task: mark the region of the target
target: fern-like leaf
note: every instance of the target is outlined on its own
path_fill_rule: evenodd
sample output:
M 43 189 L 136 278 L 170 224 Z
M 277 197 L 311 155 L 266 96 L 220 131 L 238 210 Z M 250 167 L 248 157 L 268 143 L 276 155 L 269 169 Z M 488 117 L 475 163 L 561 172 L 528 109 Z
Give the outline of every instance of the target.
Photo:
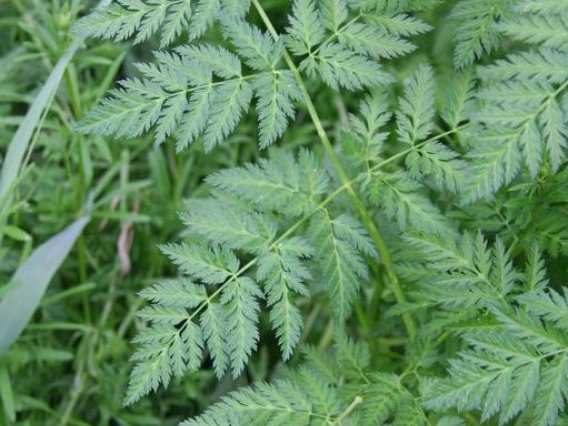
M 207 284 L 217 284 L 222 283 L 238 271 L 239 263 L 238 259 L 232 251 L 215 247 L 211 249 L 203 246 L 183 244 L 168 244 L 160 247 L 163 254 L 167 256 L 174 264 L 178 265 L 183 272 L 189 276 L 202 281 Z
M 90 14 L 77 22 L 73 29 L 75 33 L 85 37 L 96 37 L 118 41 L 122 41 L 135 35 L 135 42 L 139 43 L 146 40 L 161 30 L 161 47 L 163 48 L 172 43 L 186 28 L 190 22 L 201 29 L 190 31 L 194 37 L 200 36 L 212 23 L 216 14 L 220 9 L 220 4 L 218 0 L 209 1 L 201 0 L 193 11 L 193 0 L 118 0 L 114 5 L 103 9 L 96 9 Z
M 314 215 L 310 224 L 310 239 L 317 253 L 323 254 L 320 258 L 322 279 L 330 293 L 331 301 L 335 316 L 339 322 L 343 322 L 348 316 L 353 302 L 359 291 L 362 281 L 368 280 L 368 269 L 359 251 L 359 247 L 369 247 L 368 237 L 359 224 L 352 219 L 346 219 L 334 221 L 326 211 Z
M 499 424 L 504 425 L 533 403 L 532 424 L 543 426 L 555 425 L 559 410 L 563 410 L 564 402 L 563 396 L 568 391 L 565 378 L 568 373 L 568 357 L 566 353 L 565 339 L 558 340 L 554 333 L 550 332 L 538 321 L 521 312 L 516 313 L 504 308 L 493 309 L 505 330 L 499 331 L 467 334 L 466 339 L 471 347 L 462 352 L 460 357 L 451 363 L 449 378 L 435 382 L 425 400 L 426 407 L 436 410 L 454 407 L 461 411 L 467 411 L 478 408 L 482 409 L 482 417 L 485 421 L 499 412 Z M 545 361 L 549 356 L 553 359 Z
M 259 118 L 259 128 L 260 144 L 261 148 L 265 148 L 281 137 L 288 126 L 289 121 L 295 117 L 295 107 L 292 101 L 300 99 L 299 91 L 291 71 L 281 71 L 272 73 L 263 73 L 256 76 L 252 83 L 256 93 L 257 101 L 257 107 Z
M 564 294 L 559 293 L 551 288 L 546 291 L 542 289 L 529 293 L 525 293 L 518 297 L 519 302 L 530 312 L 535 314 L 552 323 L 561 330 L 568 331 L 568 290 L 564 288 Z
M 366 177 L 365 192 L 371 203 L 382 209 L 388 218 L 395 221 L 401 230 L 414 229 L 439 234 L 447 233 L 450 228 L 439 210 L 423 193 L 423 187 L 405 172 L 388 173 L 376 172 Z
M 287 30 L 289 35 L 288 41 L 288 45 L 295 54 L 302 55 L 310 53 L 313 47 L 322 42 L 325 36 L 325 29 L 320 12 L 316 7 L 316 3 L 312 0 L 294 0 L 292 14 L 290 18 L 290 25 Z
M 208 182 L 215 187 L 232 194 L 254 205 L 261 210 L 272 210 L 277 209 L 279 212 L 295 216 L 313 212 L 317 207 L 314 197 L 325 193 L 329 187 L 329 180 L 326 174 L 313 155 L 307 151 L 301 151 L 297 164 L 292 155 L 280 150 L 271 160 L 260 160 L 258 165 L 249 164 L 241 168 L 230 169 L 215 173 L 208 178 Z
M 338 32 L 338 39 L 340 44 L 350 49 L 359 54 L 366 55 L 375 58 L 385 58 L 389 59 L 411 53 L 416 47 L 406 40 L 381 31 L 374 26 L 361 23 L 353 23 Z
M 462 236 L 452 237 L 447 235 L 443 238 L 421 237 L 407 237 L 406 242 L 416 248 L 425 260 L 424 267 L 426 272 L 420 280 L 419 299 L 434 304 L 454 308 L 466 308 L 500 299 L 512 291 L 517 281 L 517 272 L 513 267 L 502 242 L 498 241 L 493 249 L 489 249 L 485 239 L 480 233 L 476 236 L 466 234 Z
M 310 401 L 310 397 L 296 384 L 286 380 L 281 380 L 271 384 L 260 383 L 250 388 L 246 388 L 233 392 L 200 416 L 181 423 L 181 426 L 224 426 L 249 424 L 253 426 L 258 425 L 274 424 L 276 426 L 310 426 L 319 424 L 321 419 L 334 413 L 316 412 Z
M 451 17 L 456 21 L 456 40 L 457 42 L 454 53 L 454 60 L 455 64 L 459 69 L 471 64 L 476 59 L 480 58 L 483 53 L 488 53 L 497 49 L 501 39 L 497 22 L 504 15 L 510 13 L 510 0 L 463 0 L 458 2 L 452 11 Z
M 255 350 L 259 340 L 258 321 L 258 315 L 260 310 L 259 303 L 259 299 L 262 298 L 262 293 L 254 281 L 246 277 L 241 277 L 234 280 L 234 284 L 230 286 L 226 286 L 221 295 L 221 302 L 227 306 L 227 322 L 228 330 L 226 331 L 227 347 L 231 365 L 231 369 L 235 378 L 242 372 L 253 350 Z
M 270 318 L 273 327 L 276 331 L 284 361 L 290 357 L 300 338 L 303 322 L 299 309 L 294 305 L 293 300 L 295 294 L 308 296 L 309 292 L 304 282 L 312 278 L 309 270 L 302 264 L 301 259 L 313 256 L 313 252 L 311 248 L 302 238 L 296 237 L 281 244 L 276 251 L 264 254 L 259 261 L 260 266 L 257 271 L 258 280 L 264 282 L 267 296 L 267 303 L 271 309 Z
M 378 161 L 382 152 L 384 147 L 384 143 L 390 134 L 382 130 L 391 119 L 392 113 L 388 110 L 386 97 L 382 94 L 378 93 L 367 97 L 361 102 L 358 114 L 349 114 L 349 128 L 344 130 L 344 136 L 342 139 L 342 144 L 345 155 L 351 164 L 357 169 L 368 170 L 372 161 Z
M 499 25 L 501 31 L 517 40 L 533 44 L 537 44 L 567 52 L 568 50 L 568 18 L 565 16 L 568 11 L 568 7 L 565 5 L 557 11 L 553 10 L 548 10 L 544 7 L 537 10 L 528 8 L 533 13 L 517 14 Z M 518 8 L 523 10 L 522 3 Z
M 317 54 L 313 54 L 303 61 L 301 65 L 302 69 L 306 69 L 310 76 L 319 75 L 326 84 L 337 91 L 341 87 L 351 90 L 359 90 L 371 86 L 384 85 L 392 82 L 393 80 L 389 74 L 382 70 L 378 64 L 365 56 L 356 53 L 343 47 L 337 43 L 330 43 L 322 45 Z
M 433 72 L 431 68 L 427 66 L 422 66 L 405 81 L 405 88 L 404 95 L 400 101 L 399 110 L 397 113 L 398 133 L 399 139 L 403 142 L 411 145 L 422 139 L 426 138 L 432 131 L 434 115 L 435 115 L 434 98 L 435 84 Z

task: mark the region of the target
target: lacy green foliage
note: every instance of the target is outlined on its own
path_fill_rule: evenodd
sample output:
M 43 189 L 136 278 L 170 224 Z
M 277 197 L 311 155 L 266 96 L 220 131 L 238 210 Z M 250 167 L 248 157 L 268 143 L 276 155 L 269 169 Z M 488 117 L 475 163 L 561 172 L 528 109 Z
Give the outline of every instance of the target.
M 452 11 L 451 17 L 455 21 L 456 31 L 455 39 L 456 43 L 454 54 L 454 60 L 456 67 L 461 68 L 470 65 L 484 53 L 490 53 L 498 48 L 502 37 L 498 27 L 498 22 L 502 19 L 507 17 L 511 12 L 511 7 L 514 1 L 510 0 L 462 0 L 457 3 Z
M 179 277 L 154 284 L 140 294 L 148 303 L 138 314 L 149 323 L 134 340 L 138 344 L 126 400 L 127 405 L 210 362 L 217 376 L 243 377 L 254 354 L 268 339 L 278 343 L 277 361 L 296 361 L 300 342 L 319 336 L 319 350 L 304 345 L 304 362 L 297 370 L 281 372 L 279 379 L 235 390 L 183 425 L 417 425 L 462 426 L 468 424 L 553 426 L 566 421 L 565 401 L 568 394 L 568 294 L 557 278 L 568 253 L 566 148 L 568 136 L 567 2 L 527 0 L 459 0 L 448 6 L 436 1 L 298 0 L 287 2 L 288 16 L 273 18 L 260 2 L 120 0 L 115 7 L 85 18 L 76 28 L 81 33 L 121 40 L 132 35 L 138 42 L 161 30 L 162 49 L 182 33 L 176 48 L 155 52 L 156 62 L 138 65 L 139 76 L 126 79 L 78 125 L 83 132 L 132 138 L 155 128 L 156 143 L 175 138 L 179 150 L 200 139 L 208 152 L 236 133 L 255 101 L 261 149 L 279 142 L 290 125 L 316 127 L 300 149 L 274 148 L 245 165 L 210 172 L 198 196 L 190 198 L 181 219 L 186 227 L 182 242 L 159 247 L 179 270 Z M 444 43 L 445 32 L 434 34 L 439 51 L 454 51 L 453 64 L 440 64 L 426 32 L 437 29 L 422 20 L 447 11 L 454 37 Z M 336 98 L 340 125 L 335 114 L 324 101 Z M 335 350 L 325 352 L 335 330 Z M 547 265 L 556 279 L 547 281 Z M 347 337 L 353 333 L 369 345 Z M 329 324 L 316 326 L 320 315 Z M 420 35 L 420 44 L 408 39 Z
M 346 212 L 338 215 L 333 211 L 329 194 L 331 190 L 329 176 L 309 151 L 301 151 L 297 158 L 280 150 L 269 160 L 215 173 L 208 178 L 208 183 L 217 190 L 212 198 L 189 200 L 189 213 L 182 215 L 182 220 L 199 243 L 165 245 L 160 248 L 180 269 L 187 278 L 157 284 L 141 295 L 153 303 L 138 314 L 153 324 L 135 339 L 142 346 L 133 358 L 138 363 L 132 374 L 127 403 L 133 402 L 160 384 L 167 385 L 171 376 L 182 376 L 186 371 L 200 368 L 206 347 L 219 378 L 229 371 L 236 377 L 242 372 L 252 352 L 257 348 L 259 336 L 258 321 L 261 300 L 265 299 L 272 327 L 276 335 L 284 361 L 290 357 L 300 338 L 303 322 L 297 303 L 297 299 L 309 297 L 312 292 L 325 291 L 329 296 L 339 324 L 347 318 L 360 288 L 368 279 L 367 257 L 376 258 L 377 253 L 364 228 L 352 214 Z
M 222 27 L 239 53 L 245 55 L 246 62 L 255 72 L 244 75 L 240 58 L 225 48 L 206 44 L 178 46 L 173 53 L 160 52 L 156 53 L 157 64 L 142 64 L 138 66 L 142 78 L 122 81 L 120 89 L 116 89 L 80 123 L 79 130 L 90 133 L 134 137 L 146 132 L 152 127 L 156 127 L 155 142 L 161 143 L 176 131 L 178 150 L 186 148 L 189 144 L 202 135 L 205 148 L 208 152 L 228 137 L 248 110 L 255 94 L 258 99 L 257 104 L 261 142 L 261 146 L 266 147 L 282 134 L 289 121 L 295 114 L 295 108 L 292 101 L 300 96 L 292 72 L 276 68 L 282 54 L 282 44 L 273 42 L 270 37 L 244 22 L 227 19 Z
M 417 292 L 422 302 L 428 301 L 433 305 L 456 309 L 476 308 L 481 302 L 492 300 L 498 300 L 508 295 L 514 286 L 516 276 L 503 244 L 499 239 L 492 250 L 488 249 L 487 242 L 481 234 L 474 236 L 467 234 L 453 237 L 447 235 L 442 238 L 436 237 L 407 237 L 406 242 L 420 252 L 425 262 L 426 272 L 419 285 L 425 290 Z
M 424 407 L 440 412 L 454 407 L 461 412 L 480 409 L 482 422 L 497 416 L 499 425 L 506 425 L 522 411 L 531 419 L 531 424 L 547 426 L 556 425 L 558 416 L 565 406 L 568 347 L 565 320 L 568 310 L 565 296 L 549 288 L 543 261 L 537 247 L 533 246 L 525 272 L 520 272 L 514 267 L 502 243 L 498 240 L 493 248 L 489 248 L 486 240 L 479 233 L 477 237 L 466 235 L 451 241 L 421 237 L 413 237 L 407 241 L 424 256 L 423 270 L 416 276 L 415 268 L 412 279 L 417 280 L 418 289 L 411 294 L 415 306 L 400 307 L 396 310 L 436 308 L 433 319 L 426 327 L 427 332 L 440 333 L 443 326 L 453 328 L 460 333 L 467 346 L 456 358 L 449 361 L 449 378 L 429 380 L 424 388 Z
M 333 355 L 325 355 L 311 347 L 305 348 L 304 352 L 306 365 L 295 371 L 287 372 L 286 377 L 271 384 L 262 383 L 231 393 L 200 416 L 182 423 L 181 426 L 196 426 L 263 425 L 270 424 L 286 426 L 339 425 L 349 422 L 354 425 L 384 424 L 388 419 L 395 419 L 393 425 L 427 425 L 427 418 L 418 400 L 401 382 L 401 378 L 395 374 L 369 372 L 370 362 L 368 348 L 364 345 L 354 343 L 342 334 L 337 339 Z M 441 422 L 440 426 L 453 424 Z
M 540 2 L 526 1 L 516 6 L 515 13 L 503 21 L 499 26 L 500 31 L 515 39 L 535 45 L 534 50 L 511 55 L 493 65 L 481 69 L 480 74 L 484 86 L 478 94 L 482 106 L 473 116 L 474 122 L 478 124 L 480 133 L 469 155 L 474 164 L 474 177 L 471 182 L 471 201 L 494 193 L 502 186 L 508 184 L 517 177 L 522 167 L 526 167 L 533 178 L 546 166 L 557 172 L 565 157 L 566 139 L 568 132 L 566 125 L 566 89 L 568 85 L 568 75 L 560 70 L 568 52 L 566 40 L 566 17 L 568 13 L 568 5 L 551 8 L 539 6 Z M 555 34 L 547 33 L 548 27 Z
M 284 51 L 284 46 L 301 59 L 298 66 L 310 76 L 318 76 L 333 89 L 345 88 L 354 90 L 392 82 L 393 78 L 380 67 L 377 60 L 409 54 L 416 47 L 405 38 L 426 32 L 430 27 L 420 20 L 376 6 L 336 0 L 325 1 L 318 6 L 312 0 L 299 0 L 294 2 L 287 33 L 280 36 L 263 32 L 242 20 L 250 6 L 250 2 L 223 0 L 178 1 L 160 0 L 120 0 L 112 7 L 94 12 L 77 23 L 75 32 L 82 35 L 122 40 L 134 36 L 136 42 L 142 42 L 162 28 L 161 47 L 165 48 L 187 28 L 190 41 L 199 40 L 212 25 L 220 29 L 232 48 L 201 42 L 176 47 L 173 52 L 156 52 L 156 64 L 142 64 L 138 66 L 141 77 L 122 81 L 119 89 L 112 90 L 106 99 L 78 124 L 80 132 L 123 137 L 136 137 L 155 127 L 155 142 L 161 143 L 175 132 L 179 151 L 201 136 L 206 150 L 210 150 L 228 138 L 248 110 L 255 96 L 258 115 L 260 146 L 266 148 L 282 135 L 295 115 L 295 102 L 300 98 L 291 58 Z
M 108 8 L 101 10 L 96 10 L 88 16 L 78 22 L 75 27 L 75 32 L 83 35 L 120 41 L 133 37 L 137 44 L 160 32 L 161 48 L 167 47 L 184 31 L 189 30 L 189 39 L 196 39 L 203 35 L 217 19 L 218 14 L 222 12 L 242 17 L 247 11 L 250 5 L 250 1 L 222 0 L 119 0 Z
M 455 191 L 462 182 L 465 164 L 452 149 L 432 138 L 428 139 L 433 130 L 435 111 L 434 98 L 436 85 L 432 69 L 427 66 L 421 66 L 409 77 L 404 81 L 404 92 L 400 100 L 396 113 L 398 140 L 409 148 L 404 152 L 406 170 L 399 170 L 395 172 L 380 170 L 368 164 L 365 172 L 360 164 L 361 173 L 359 178 L 363 181 L 363 190 L 371 203 L 384 211 L 388 218 L 396 220 L 401 230 L 413 229 L 442 234 L 448 231 L 448 225 L 438 207 L 434 205 L 426 195 L 426 189 L 421 183 L 430 177 L 434 178 L 436 186 Z M 347 155 L 360 157 L 367 161 L 381 159 L 379 155 L 383 147 L 381 133 L 375 134 L 389 120 L 386 111 L 374 111 L 385 99 L 368 99 L 363 105 L 361 114 L 367 125 L 363 124 L 355 118 L 353 137 L 354 141 L 345 147 Z
M 181 215 L 190 235 L 195 235 L 199 243 L 163 246 L 162 250 L 188 278 L 198 283 L 189 286 L 202 295 L 202 284 L 212 286 L 210 292 L 195 304 L 183 306 L 153 299 L 154 306 L 141 312 L 142 316 L 161 328 L 169 320 L 170 336 L 159 342 L 142 340 L 141 359 L 135 354 L 135 361 L 141 361 L 133 372 L 127 403 L 133 402 L 161 384 L 168 385 L 171 375 L 183 375 L 187 369 L 198 368 L 204 355 L 202 349 L 206 347 L 219 378 L 229 370 L 236 376 L 242 372 L 247 360 L 258 345 L 258 321 L 260 299 L 265 299 L 272 327 L 277 337 L 284 361 L 290 357 L 300 337 L 303 320 L 295 300 L 322 291 L 328 294 L 336 321 L 340 324 L 347 319 L 361 287 L 369 280 L 368 260 L 377 258 L 377 251 L 364 228 L 350 209 L 340 203 L 338 197 L 348 186 L 332 185 L 332 178 L 310 152 L 301 150 L 297 159 L 285 151 L 276 151 L 269 160 L 217 172 L 206 179 L 215 190 L 212 198 L 189 200 L 189 213 Z M 416 144 L 407 153 L 406 166 L 410 169 L 391 173 L 382 172 L 381 152 L 384 136 L 380 131 L 394 115 L 377 102 L 380 97 L 369 97 L 362 102 L 359 115 L 351 114 L 353 128 L 346 131 L 351 137 L 345 153 L 352 159 L 353 173 L 358 175 L 371 205 L 377 204 L 403 230 L 425 230 L 441 235 L 453 232 L 436 205 L 426 197 L 428 189 L 419 182 L 432 173 L 446 185 L 453 185 L 463 165 L 447 147 L 425 139 L 429 135 L 425 100 L 415 101 L 413 92 L 420 86 L 424 97 L 433 96 L 434 77 L 430 68 L 420 68 L 405 82 L 406 92 L 402 97 L 397 116 L 399 133 L 416 135 L 404 142 Z M 175 370 L 174 359 L 184 359 L 188 368 Z M 196 343 L 194 347 L 173 344 L 177 340 Z M 425 149 L 440 146 L 440 152 Z M 154 334 L 153 326 L 148 332 Z
M 510 197 L 499 193 L 495 201 L 479 203 L 463 210 L 468 216 L 472 214 L 476 217 L 475 224 L 476 228 L 498 233 L 505 239 L 512 241 L 519 241 L 528 252 L 534 240 L 554 258 L 568 253 L 568 231 L 564 225 L 564 218 L 566 214 L 566 209 L 561 200 L 567 199 L 568 194 L 566 173 L 553 174 L 548 170 L 542 174 L 541 182 L 525 182 L 514 187 L 510 188 Z M 460 213 L 459 218 L 465 218 Z M 556 204 L 558 200 L 561 204 Z

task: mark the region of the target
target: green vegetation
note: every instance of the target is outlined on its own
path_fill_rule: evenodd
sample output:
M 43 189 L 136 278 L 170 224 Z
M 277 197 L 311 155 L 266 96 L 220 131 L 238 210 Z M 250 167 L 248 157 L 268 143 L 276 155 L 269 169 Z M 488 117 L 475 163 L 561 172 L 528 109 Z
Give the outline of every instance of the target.
M 568 2 L 562 0 L 117 0 L 0 0 L 0 337 L 0 423 L 5 425 L 362 426 L 568 426 L 568 24 Z

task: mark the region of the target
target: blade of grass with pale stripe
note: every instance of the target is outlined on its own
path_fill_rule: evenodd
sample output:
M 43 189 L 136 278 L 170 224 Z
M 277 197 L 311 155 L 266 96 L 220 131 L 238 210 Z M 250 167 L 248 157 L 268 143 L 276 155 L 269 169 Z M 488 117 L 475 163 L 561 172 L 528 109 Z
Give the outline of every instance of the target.
M 66 258 L 72 247 L 84 228 L 91 219 L 88 215 L 77 220 L 63 231 L 50 239 L 34 250 L 28 259 L 20 265 L 13 277 L 12 281 L 14 285 L 13 289 L 6 294 L 0 303 L 0 354 L 6 351 L 17 338 L 30 320 L 44 293 L 50 281 Z
M 30 320 L 42 297 L 51 279 L 65 259 L 90 218 L 90 211 L 88 215 L 80 218 L 63 231 L 52 238 L 33 251 L 29 258 L 20 265 L 13 277 L 8 290 L 1 293 L 2 297 L 0 304 L 0 355 L 14 342 Z M 67 68 L 73 57 L 81 46 L 83 39 L 77 39 L 68 48 L 59 60 L 31 106 L 9 145 L 0 174 L 0 230 L 8 217 L 4 213 L 10 209 L 12 202 L 12 192 L 15 188 L 26 153 L 29 149 L 34 136 L 39 130 Z M 113 0 L 101 0 L 99 7 L 108 6 Z M 0 246 L 3 237 L 0 233 Z

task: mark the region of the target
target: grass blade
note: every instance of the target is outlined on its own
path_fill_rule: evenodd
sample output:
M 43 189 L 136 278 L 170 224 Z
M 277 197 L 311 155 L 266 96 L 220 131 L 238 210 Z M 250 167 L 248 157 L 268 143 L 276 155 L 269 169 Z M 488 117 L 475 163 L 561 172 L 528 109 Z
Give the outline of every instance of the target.
M 4 353 L 12 343 L 16 340 L 31 318 L 41 299 L 51 279 L 65 259 L 82 231 L 89 221 L 91 217 L 82 217 L 69 226 L 64 230 L 34 250 L 30 256 L 18 269 L 11 280 L 17 286 L 5 296 L 0 303 L 0 354 Z

